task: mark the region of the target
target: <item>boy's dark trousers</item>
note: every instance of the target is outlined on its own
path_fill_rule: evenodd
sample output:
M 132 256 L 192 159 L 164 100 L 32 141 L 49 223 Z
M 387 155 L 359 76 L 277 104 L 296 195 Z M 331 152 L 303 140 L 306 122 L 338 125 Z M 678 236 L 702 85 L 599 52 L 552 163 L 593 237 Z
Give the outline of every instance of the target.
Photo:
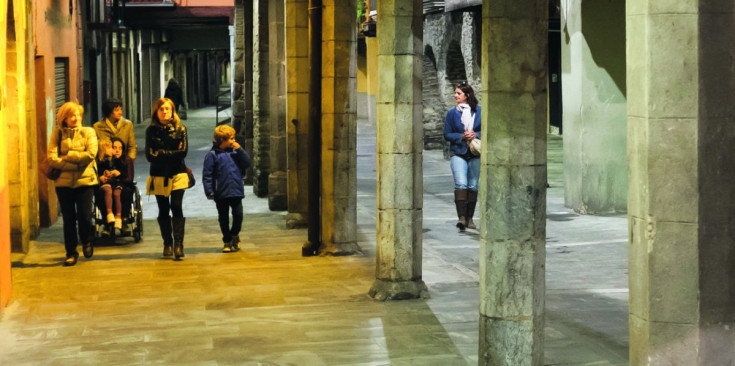
M 229 243 L 234 237 L 238 236 L 242 225 L 243 215 L 242 198 L 235 197 L 233 198 L 226 198 L 215 201 L 218 213 L 218 219 L 221 231 L 223 235 L 222 239 L 224 243 Z M 229 210 L 231 207 L 233 219 L 232 227 L 229 226 Z

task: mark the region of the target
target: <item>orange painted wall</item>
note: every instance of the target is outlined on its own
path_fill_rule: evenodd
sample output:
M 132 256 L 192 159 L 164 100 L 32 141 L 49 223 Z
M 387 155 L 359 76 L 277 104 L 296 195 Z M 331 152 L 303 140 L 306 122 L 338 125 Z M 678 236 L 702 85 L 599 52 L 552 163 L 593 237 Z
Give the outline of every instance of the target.
M 12 287 L 11 278 L 11 260 L 10 255 L 11 251 L 9 217 L 9 206 L 7 177 L 5 173 L 7 166 L 7 152 L 5 146 L 7 146 L 7 142 L 5 138 L 5 134 L 0 134 L 0 309 L 6 306 L 10 299 Z M 7 127 L 3 120 L 0 124 L 0 128 Z

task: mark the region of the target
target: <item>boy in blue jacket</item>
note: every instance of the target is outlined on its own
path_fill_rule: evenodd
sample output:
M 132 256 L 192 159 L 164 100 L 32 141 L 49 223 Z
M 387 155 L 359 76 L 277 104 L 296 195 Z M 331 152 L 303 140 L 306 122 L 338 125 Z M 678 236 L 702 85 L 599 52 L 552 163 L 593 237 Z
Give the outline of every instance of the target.
M 243 217 L 242 201 L 244 194 L 243 177 L 250 166 L 251 162 L 245 151 L 235 140 L 235 130 L 231 127 L 224 124 L 215 128 L 214 133 L 214 141 L 212 149 L 206 154 L 203 166 L 202 181 L 206 197 L 215 201 L 218 212 L 218 219 L 224 244 L 222 252 L 226 253 L 238 251 L 241 244 L 239 238 Z M 229 224 L 229 209 L 232 210 L 233 221 L 231 228 Z

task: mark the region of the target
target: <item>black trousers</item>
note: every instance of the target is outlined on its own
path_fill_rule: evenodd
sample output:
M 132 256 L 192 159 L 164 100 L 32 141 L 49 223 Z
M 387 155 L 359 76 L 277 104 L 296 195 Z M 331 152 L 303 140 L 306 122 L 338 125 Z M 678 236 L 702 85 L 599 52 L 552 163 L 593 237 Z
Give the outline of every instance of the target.
M 222 240 L 226 243 L 230 242 L 235 236 L 238 236 L 241 230 L 243 215 L 242 198 L 234 197 L 236 198 L 228 198 L 217 200 L 215 201 L 218 212 L 218 219 L 221 231 L 223 235 Z M 231 208 L 233 218 L 232 227 L 229 226 L 229 212 Z
M 79 243 L 90 243 L 93 239 L 93 234 L 92 225 L 94 186 L 87 186 L 78 188 L 60 187 L 55 188 L 60 203 L 63 221 L 64 242 L 66 250 L 66 257 L 78 256 L 77 247 Z

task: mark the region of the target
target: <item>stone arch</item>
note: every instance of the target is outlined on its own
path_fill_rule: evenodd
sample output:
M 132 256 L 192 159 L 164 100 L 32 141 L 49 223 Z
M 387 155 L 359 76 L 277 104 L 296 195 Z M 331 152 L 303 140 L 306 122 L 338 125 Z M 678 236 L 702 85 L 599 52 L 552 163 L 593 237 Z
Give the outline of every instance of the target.
M 423 65 L 422 76 L 423 121 L 424 137 L 424 148 L 428 150 L 437 149 L 442 149 L 444 144 L 443 139 L 443 104 L 440 89 L 436 58 L 433 50 L 430 45 L 426 45 L 424 49 Z

